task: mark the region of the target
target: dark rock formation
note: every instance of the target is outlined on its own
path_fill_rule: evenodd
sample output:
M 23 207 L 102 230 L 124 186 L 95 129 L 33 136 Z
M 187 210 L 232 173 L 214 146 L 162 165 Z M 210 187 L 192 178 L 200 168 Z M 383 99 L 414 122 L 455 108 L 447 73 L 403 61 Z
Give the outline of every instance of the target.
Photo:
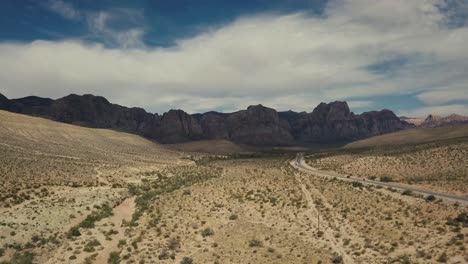
M 9 100 L 0 93 L 0 109 L 25 114 L 43 117 L 62 122 L 91 127 L 102 128 L 108 128 L 138 134 L 158 141 L 162 143 L 173 143 L 204 139 L 225 139 L 240 143 L 256 145 L 287 145 L 299 142 L 327 143 L 342 141 L 349 141 L 404 129 L 413 126 L 397 118 L 392 111 L 386 110 L 369 112 L 357 115 L 351 112 L 346 102 L 321 103 L 310 113 L 298 113 L 291 111 L 279 113 L 275 110 L 261 105 L 251 106 L 247 109 L 232 113 L 222 113 L 212 112 L 190 115 L 181 110 L 171 110 L 161 116 L 149 113 L 140 108 L 129 108 L 110 103 L 104 97 L 89 95 L 70 95 L 56 100 L 31 96 L 23 98 Z
M 257 145 L 281 145 L 290 144 L 293 142 L 293 138 L 289 131 L 290 131 L 289 125 L 285 120 L 281 120 L 276 110 L 259 105 L 254 106 L 249 106 L 247 110 L 240 111 L 230 114 L 227 118 L 227 122 L 231 141 L 242 143 Z

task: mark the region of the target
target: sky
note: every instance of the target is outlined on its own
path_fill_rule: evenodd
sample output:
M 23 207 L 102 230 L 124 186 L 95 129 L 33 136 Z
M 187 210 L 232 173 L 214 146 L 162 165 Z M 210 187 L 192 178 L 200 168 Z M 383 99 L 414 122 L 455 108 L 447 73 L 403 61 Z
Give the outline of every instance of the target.
M 1 0 L 0 5 L 0 92 L 10 99 L 32 95 L 57 99 L 72 93 L 102 95 L 112 102 L 131 107 L 141 107 L 150 112 L 162 113 L 172 109 L 182 109 L 190 113 L 214 111 L 228 112 L 244 109 L 249 105 L 260 104 L 282 111 L 289 110 L 311 112 L 318 103 L 345 100 L 356 114 L 370 110 L 391 109 L 399 115 L 424 117 L 431 113 L 443 115 L 454 113 L 468 115 L 468 0 L 240 0 L 230 1 L 208 0 L 100 0 Z

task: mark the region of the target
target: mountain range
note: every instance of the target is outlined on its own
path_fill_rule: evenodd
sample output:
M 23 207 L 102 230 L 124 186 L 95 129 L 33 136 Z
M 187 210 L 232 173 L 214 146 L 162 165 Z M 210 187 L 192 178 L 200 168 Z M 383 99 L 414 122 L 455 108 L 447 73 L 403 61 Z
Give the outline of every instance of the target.
M 84 95 L 71 94 L 56 100 L 34 96 L 15 99 L 9 99 L 0 93 L 0 109 L 23 114 L 42 117 L 61 122 L 96 128 L 107 128 L 140 135 L 157 141 L 161 143 L 175 143 L 206 139 L 224 139 L 239 143 L 253 145 L 282 145 L 347 142 L 414 127 L 414 125 L 400 119 L 390 110 L 373 111 L 360 114 L 355 114 L 351 112 L 346 102 L 337 101 L 329 103 L 321 103 L 310 113 L 303 112 L 299 113 L 291 111 L 282 112 L 260 105 L 249 106 L 246 110 L 229 113 L 209 112 L 201 114 L 189 114 L 181 110 L 171 110 L 161 115 L 149 113 L 141 108 L 130 108 L 111 103 L 103 97 L 88 94 Z

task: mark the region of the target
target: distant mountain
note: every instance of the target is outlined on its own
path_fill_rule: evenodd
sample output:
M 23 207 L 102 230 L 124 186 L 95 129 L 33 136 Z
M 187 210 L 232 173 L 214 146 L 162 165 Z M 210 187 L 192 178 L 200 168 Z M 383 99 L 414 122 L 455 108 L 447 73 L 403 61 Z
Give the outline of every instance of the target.
M 158 141 L 162 143 L 175 143 L 206 139 L 224 139 L 239 143 L 254 145 L 286 145 L 306 143 L 329 143 L 356 140 L 413 127 L 413 125 L 401 120 L 390 110 L 385 110 L 368 112 L 357 115 L 351 112 L 346 102 L 321 103 L 310 113 L 297 113 L 292 111 L 282 112 L 260 105 L 250 106 L 245 110 L 229 113 L 210 112 L 190 115 L 182 110 L 171 110 L 161 115 L 149 113 L 140 108 L 129 108 L 111 103 L 103 97 L 91 95 L 78 95 L 72 94 L 56 100 L 32 96 L 11 100 L 0 94 L 0 109 L 23 114 L 42 117 L 66 123 L 98 128 L 108 128 L 141 135 Z
M 453 114 L 444 117 L 442 116 L 433 115 L 431 114 L 422 122 L 420 126 L 422 127 L 431 128 L 436 127 L 457 126 L 467 124 L 468 124 L 468 117 L 455 114 Z
M 418 118 L 413 117 L 399 116 L 400 120 L 407 122 L 411 124 L 413 124 L 417 126 L 421 125 L 421 123 L 425 120 Z

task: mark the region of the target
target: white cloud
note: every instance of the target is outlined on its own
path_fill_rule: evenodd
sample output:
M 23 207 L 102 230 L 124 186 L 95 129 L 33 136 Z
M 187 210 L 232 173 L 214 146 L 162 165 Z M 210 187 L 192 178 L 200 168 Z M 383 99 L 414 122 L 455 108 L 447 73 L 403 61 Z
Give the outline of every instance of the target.
M 81 15 L 79 11 L 74 8 L 71 4 L 67 3 L 62 0 L 50 0 L 47 2 L 47 6 L 51 11 L 56 13 L 67 19 L 73 20 L 77 20 L 81 18 Z
M 416 96 L 420 100 L 421 100 L 427 104 L 442 104 L 454 101 L 464 100 L 468 100 L 468 83 L 464 83 L 460 88 L 456 89 L 443 89 L 424 92 Z
M 447 17 L 436 6 L 440 0 L 372 0 L 336 0 L 329 3 L 324 16 L 310 16 L 300 13 L 288 15 L 262 15 L 240 18 L 232 23 L 177 42 L 175 46 L 167 48 L 144 48 L 142 40 L 143 28 L 133 26 L 123 31 L 112 31 L 109 22 L 116 17 L 110 12 L 98 13 L 87 19 L 94 33 L 107 41 L 118 42 L 120 48 L 69 40 L 56 42 L 37 41 L 25 44 L 11 43 L 0 44 L 0 80 L 4 93 L 11 97 L 39 94 L 44 96 L 57 97 L 72 93 L 91 93 L 103 95 L 112 101 L 131 106 L 140 106 L 152 111 L 163 111 L 173 107 L 195 112 L 218 108 L 236 110 L 252 103 L 259 103 L 282 110 L 310 111 L 320 102 L 379 95 L 420 93 L 420 100 L 435 92 L 456 94 L 462 84 L 468 83 L 466 71 L 468 64 L 468 27 L 453 28 L 447 25 Z M 383 68 L 397 58 L 407 58 L 387 74 L 367 70 L 370 65 L 379 65 Z M 356 108 L 364 102 L 355 102 Z

